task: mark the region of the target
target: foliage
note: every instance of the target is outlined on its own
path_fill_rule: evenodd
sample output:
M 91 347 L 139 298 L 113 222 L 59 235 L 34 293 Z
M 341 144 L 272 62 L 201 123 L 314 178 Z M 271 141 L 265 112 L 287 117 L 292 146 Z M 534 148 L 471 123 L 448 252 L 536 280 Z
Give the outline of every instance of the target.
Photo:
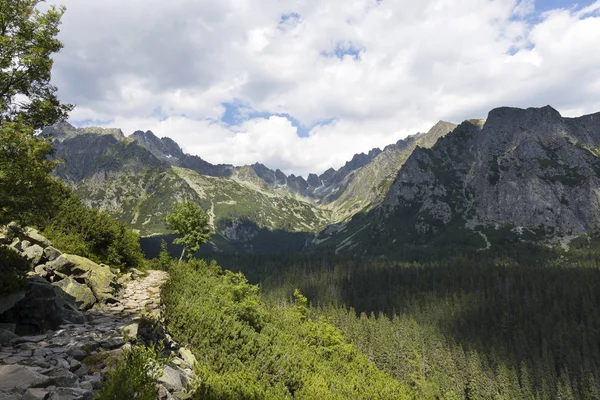
M 170 269 L 171 279 L 162 289 L 167 328 L 178 342 L 189 345 L 198 360 L 194 396 L 198 399 L 317 399 L 377 399 L 406 398 L 406 389 L 387 374 L 380 371 L 352 346 L 339 331 L 323 318 L 302 318 L 302 298 L 299 292 L 296 297 L 301 303 L 291 306 L 286 304 L 268 305 L 261 299 L 259 288 L 248 283 L 243 275 L 221 270 L 215 263 L 194 260 Z
M 62 49 L 62 44 L 56 37 L 59 32 L 60 21 L 65 8 L 49 7 L 45 13 L 35 8 L 43 1 L 39 0 L 0 0 L 0 123 L 19 121 L 35 129 L 39 129 L 63 119 L 73 107 L 60 103 L 55 94 L 57 89 L 50 84 L 53 61 L 50 56 Z M 23 96 L 26 100 L 19 101 Z
M 15 220 L 25 225 L 43 225 L 56 211 L 60 197 L 64 196 L 67 190 L 64 186 L 54 179 L 50 175 L 56 164 L 47 157 L 53 152 L 50 142 L 33 134 L 33 129 L 21 123 L 0 123 L 0 223 L 6 223 Z
M 24 288 L 26 275 L 31 269 L 31 265 L 15 250 L 4 246 L 0 246 L 0 296 L 6 294 L 12 293 Z
M 86 257 L 98 262 L 102 262 L 118 268 L 132 267 L 139 268 L 143 266 L 145 262 L 141 249 L 138 235 L 129 228 L 126 224 L 115 219 L 103 212 L 85 207 L 76 196 L 71 195 L 68 199 L 63 202 L 59 211 L 46 228 L 44 234 L 62 251 Z
M 194 254 L 199 250 L 201 244 L 205 243 L 209 240 L 212 233 L 209 223 L 208 216 L 205 211 L 192 201 L 187 201 L 177 204 L 172 212 L 167 217 L 168 229 L 174 231 L 179 237 L 175 239 L 173 243 L 183 245 L 184 251 L 188 249 L 188 258 L 192 258 Z
M 480 252 L 424 262 L 393 262 L 380 259 L 351 259 L 302 256 L 235 258 L 224 264 L 226 268 L 237 264 L 255 282 L 261 282 L 264 297 L 274 304 L 292 296 L 298 287 L 310 301 L 309 315 L 327 317 L 364 354 L 380 368 L 411 388 L 416 398 L 518 399 L 593 398 L 600 390 L 600 381 L 596 371 L 600 370 L 600 292 L 600 271 L 597 266 L 600 238 L 594 237 L 577 239 L 569 253 L 556 250 L 511 245 L 513 260 L 507 254 Z
M 155 400 L 157 396 L 156 380 L 160 377 L 162 371 L 163 359 L 156 351 L 151 348 L 143 347 L 136 347 L 126 353 L 117 360 L 109 371 L 103 383 L 102 387 L 96 395 L 95 399 L 100 400 L 120 400 L 124 399 L 139 400 Z

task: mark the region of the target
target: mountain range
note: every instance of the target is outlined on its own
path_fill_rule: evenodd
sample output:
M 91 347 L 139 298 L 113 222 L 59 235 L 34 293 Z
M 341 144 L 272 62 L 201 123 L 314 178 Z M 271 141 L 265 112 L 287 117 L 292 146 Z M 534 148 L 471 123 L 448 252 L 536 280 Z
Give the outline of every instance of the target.
M 457 125 L 441 121 L 425 133 L 418 133 L 385 147 L 356 155 L 338 170 L 330 169 L 319 175 L 311 174 L 306 178 L 286 174 L 257 163 L 245 166 L 214 165 L 197 156 L 185 154 L 177 143 L 168 138 L 159 138 L 151 132 L 138 131 L 127 137 L 118 129 L 76 128 L 65 122 L 46 128 L 42 134 L 53 138 L 56 156 L 64 161 L 54 174 L 68 184 L 89 206 L 101 209 L 129 223 L 144 236 L 167 235 L 164 218 L 176 202 L 192 199 L 206 209 L 216 233 L 210 245 L 213 251 L 282 252 L 317 250 L 374 255 L 389 255 L 406 245 L 457 244 L 483 251 L 507 235 L 522 241 L 566 240 L 596 231 L 600 225 L 600 113 L 574 118 L 564 118 L 555 109 L 548 107 L 522 109 L 503 107 L 492 110 L 485 120 L 469 120 Z

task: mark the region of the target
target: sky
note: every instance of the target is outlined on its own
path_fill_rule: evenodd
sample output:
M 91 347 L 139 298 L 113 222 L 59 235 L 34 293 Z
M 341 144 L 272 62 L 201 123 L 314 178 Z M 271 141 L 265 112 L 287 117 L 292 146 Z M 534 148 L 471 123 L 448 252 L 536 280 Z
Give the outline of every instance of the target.
M 177 141 L 186 152 L 198 155 L 209 162 L 241 165 L 259 162 L 290 174 L 303 175 L 341 166 L 355 154 L 392 143 L 408 135 L 426 131 L 440 119 L 457 123 L 470 118 L 485 118 L 490 109 L 501 106 L 532 107 L 551 105 L 565 116 L 577 116 L 600 111 L 600 0 L 574 2 L 559 0 L 196 0 L 49 0 L 45 5 L 62 4 L 67 7 L 59 37 L 66 47 L 56 55 L 52 78 L 62 101 L 77 104 L 68 121 L 77 126 L 118 127 L 128 136 L 136 130 L 149 130 Z

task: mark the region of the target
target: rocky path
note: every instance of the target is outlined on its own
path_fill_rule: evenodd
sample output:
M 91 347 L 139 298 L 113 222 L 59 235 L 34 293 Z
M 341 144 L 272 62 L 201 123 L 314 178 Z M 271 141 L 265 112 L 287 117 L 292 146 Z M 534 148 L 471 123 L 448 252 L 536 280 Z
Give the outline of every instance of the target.
M 152 316 L 157 319 L 160 313 L 160 287 L 167 278 L 167 274 L 160 271 L 149 271 L 148 276 L 127 282 L 119 302 L 109 305 L 96 306 L 85 314 L 89 322 L 80 325 L 72 324 L 61 325 L 56 331 L 49 331 L 41 335 L 17 337 L 4 335 L 0 340 L 0 400 L 85 400 L 92 399 L 101 382 L 102 374 L 106 368 L 106 360 L 131 346 L 130 341 L 134 341 L 141 333 L 140 323 L 143 316 Z M 178 359 L 187 373 L 178 372 L 176 382 L 167 378 L 161 387 L 163 398 L 169 398 L 170 393 L 166 393 L 165 385 L 172 391 L 183 390 L 182 376 L 191 374 L 191 365 L 186 365 L 185 356 Z

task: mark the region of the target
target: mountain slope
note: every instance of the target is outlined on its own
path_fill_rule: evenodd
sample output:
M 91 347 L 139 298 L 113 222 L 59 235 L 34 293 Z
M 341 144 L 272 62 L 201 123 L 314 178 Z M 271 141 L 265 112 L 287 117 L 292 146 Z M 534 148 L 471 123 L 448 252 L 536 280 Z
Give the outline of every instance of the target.
M 439 140 L 431 149 L 417 148 L 400 170 L 383 203 L 372 212 L 358 216 L 346 226 L 328 228 L 317 240 L 339 251 L 352 249 L 357 252 L 383 253 L 392 252 L 402 244 L 431 244 L 442 238 L 474 247 L 485 248 L 489 246 L 488 236 L 498 236 L 495 232 L 501 227 L 507 227 L 516 236 L 526 240 L 569 236 L 588 233 L 600 228 L 600 161 L 598 149 L 600 145 L 600 113 L 576 118 L 564 118 L 551 107 L 525 109 L 499 108 L 491 111 L 486 121 L 465 121 L 452 132 Z

